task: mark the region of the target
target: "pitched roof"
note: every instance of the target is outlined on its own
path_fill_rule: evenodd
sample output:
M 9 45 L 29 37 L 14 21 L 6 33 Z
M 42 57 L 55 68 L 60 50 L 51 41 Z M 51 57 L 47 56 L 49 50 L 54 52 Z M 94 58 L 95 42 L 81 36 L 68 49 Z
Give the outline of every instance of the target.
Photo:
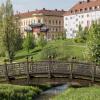
M 69 8 L 69 12 L 68 10 L 64 15 L 67 15 L 65 16 L 70 15 L 71 15 L 79 13 L 82 13 L 84 10 L 84 12 L 96 10 L 100 10 L 100 0 L 88 0 L 86 1 L 81 1 L 79 2 L 70 9 Z M 94 7 L 94 9 L 91 8 Z M 99 9 L 98 7 L 99 5 Z
M 62 15 L 66 12 L 63 10 L 56 10 L 58 9 L 52 10 L 46 10 L 44 7 L 42 10 L 28 11 L 29 12 L 19 13 L 15 15 L 19 15 L 21 19 L 22 18 L 26 18 L 30 17 L 34 14 L 38 15 L 39 14 L 47 15 L 52 16 L 64 16 Z

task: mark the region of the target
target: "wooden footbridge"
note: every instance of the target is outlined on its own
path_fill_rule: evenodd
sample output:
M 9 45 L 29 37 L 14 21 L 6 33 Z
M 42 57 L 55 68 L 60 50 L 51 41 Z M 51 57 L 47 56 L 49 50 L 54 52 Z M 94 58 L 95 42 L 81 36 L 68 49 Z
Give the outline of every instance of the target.
M 53 61 L 44 61 L 32 62 L 34 61 L 28 62 L 30 61 L 17 63 L 8 64 L 0 65 L 0 83 L 4 83 L 21 84 L 38 84 L 50 82 L 58 82 L 58 83 L 71 81 L 75 80 L 78 81 L 82 80 L 86 82 L 86 81 L 94 83 L 95 82 L 100 82 L 100 65 L 93 64 L 87 63 L 73 62 L 61 61 L 57 61 L 51 60 Z

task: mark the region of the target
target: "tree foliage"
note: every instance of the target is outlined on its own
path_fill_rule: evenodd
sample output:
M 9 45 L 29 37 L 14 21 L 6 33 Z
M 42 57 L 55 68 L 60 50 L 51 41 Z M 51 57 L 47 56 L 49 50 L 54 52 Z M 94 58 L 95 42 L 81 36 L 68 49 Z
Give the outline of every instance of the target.
M 75 40 L 77 42 L 86 42 L 88 34 L 88 27 L 83 28 L 81 27 L 83 26 L 79 25 L 77 33 Z
M 45 39 L 43 35 L 41 35 L 37 41 L 38 47 L 39 45 L 42 49 L 47 43 L 47 40 Z
M 1 8 L 0 13 L 1 13 L 0 16 L 1 17 L 0 24 L 0 41 L 4 51 L 10 61 L 14 59 L 15 53 L 18 48 L 17 48 L 19 44 L 18 45 L 18 40 L 16 39 L 20 39 L 19 38 L 18 34 L 20 33 L 19 25 L 20 25 L 18 21 L 17 23 L 18 19 L 17 20 L 15 16 L 14 16 L 12 4 L 11 0 L 7 0 L 5 6 L 3 3 L 2 6 L 0 8 Z
M 27 33 L 27 35 L 24 40 L 23 43 L 23 48 L 27 50 L 28 54 L 31 48 L 32 50 L 35 46 L 34 37 L 31 33 Z
M 87 48 L 89 59 L 91 59 L 93 61 L 99 62 L 100 64 L 100 22 L 99 24 L 97 23 L 93 23 L 89 30 L 89 34 L 87 44 Z

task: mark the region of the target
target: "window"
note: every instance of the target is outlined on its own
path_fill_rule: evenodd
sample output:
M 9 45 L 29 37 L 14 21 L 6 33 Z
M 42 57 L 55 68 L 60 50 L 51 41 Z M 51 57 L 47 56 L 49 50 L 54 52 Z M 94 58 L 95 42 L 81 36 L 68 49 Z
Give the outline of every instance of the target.
M 80 9 L 80 12 L 84 10 L 82 9 Z
M 72 13 L 73 13 L 72 9 L 71 12 Z
M 89 14 L 87 14 L 87 17 L 89 17 Z
M 67 20 L 68 20 L 67 16 L 66 19 Z
M 56 29 L 56 33 L 58 31 L 57 27 Z
M 82 19 L 84 16 L 85 15 L 82 15 Z
M 45 22 L 46 24 L 46 19 Z
M 97 9 L 97 6 L 95 6 L 95 9 Z
M 49 24 L 51 24 L 51 20 L 49 20 Z
M 59 26 L 61 23 L 61 21 L 59 21 Z
M 87 8 L 85 8 L 85 11 L 87 11 Z
M 56 19 L 56 24 L 58 24 L 58 21 Z
M 92 7 L 91 7 L 88 9 L 92 10 Z
M 76 13 L 78 10 L 75 10 Z
M 34 22 L 35 24 L 35 19 Z
M 54 26 L 54 19 L 52 22 Z
M 39 24 L 41 22 L 39 18 L 38 21 Z
M 72 19 L 72 17 L 69 18 Z
M 78 18 L 75 20 L 78 21 Z

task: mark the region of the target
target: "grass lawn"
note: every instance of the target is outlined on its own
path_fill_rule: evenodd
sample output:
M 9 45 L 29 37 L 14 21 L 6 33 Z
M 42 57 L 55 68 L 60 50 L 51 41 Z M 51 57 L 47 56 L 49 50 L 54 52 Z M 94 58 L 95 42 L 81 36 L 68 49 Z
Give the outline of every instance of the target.
M 32 100 L 41 92 L 39 88 L 28 86 L 20 86 L 16 85 L 4 84 L 0 84 L 0 100 Z
M 49 47 L 53 47 L 56 48 L 57 52 L 59 52 L 59 53 L 56 58 L 56 59 L 60 60 L 58 59 L 62 59 L 67 60 L 67 58 L 72 58 L 70 57 L 76 56 L 76 58 L 82 60 L 82 61 L 86 58 L 84 56 L 85 48 L 85 44 L 81 43 L 75 43 L 74 40 L 70 39 L 66 39 L 68 40 L 55 40 L 48 42 L 46 46 L 43 48 L 37 47 L 33 48 L 35 49 L 30 50 L 30 55 L 33 56 L 33 60 L 43 60 L 43 58 L 41 58 L 41 53 L 43 52 L 44 48 L 48 47 L 49 45 Z M 17 52 L 16 53 L 14 62 L 19 62 L 26 61 L 26 55 L 28 54 L 26 50 L 21 50 Z M 0 57 L 0 63 L 2 64 L 4 59 L 6 58 L 4 57 Z
M 63 93 L 60 95 L 59 95 L 53 99 L 51 100 L 100 100 L 100 87 L 99 86 L 95 87 L 97 86 L 94 87 L 82 88 L 75 89 L 73 88 L 67 90 Z

